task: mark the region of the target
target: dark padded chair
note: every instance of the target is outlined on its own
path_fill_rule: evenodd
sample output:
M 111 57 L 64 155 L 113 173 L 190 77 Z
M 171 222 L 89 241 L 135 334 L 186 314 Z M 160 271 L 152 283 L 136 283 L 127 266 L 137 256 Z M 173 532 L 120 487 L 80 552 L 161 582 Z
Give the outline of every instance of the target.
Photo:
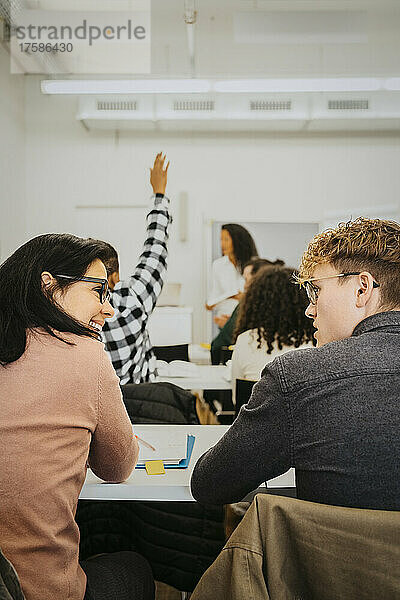
M 233 348 L 230 346 L 222 346 L 220 352 L 220 363 L 218 364 L 226 365 L 226 364 L 232 357 L 233 352 Z
M 152 347 L 157 360 L 163 360 L 169 363 L 174 360 L 178 360 L 189 361 L 188 344 L 184 344 L 180 345 L 162 346 L 158 346 Z
M 236 379 L 236 397 L 235 414 L 235 418 L 239 412 L 241 407 L 249 401 L 252 391 L 254 385 L 255 385 L 256 381 L 245 380 L 241 379 Z
M 81 532 L 80 559 L 84 559 L 95 554 L 125 550 L 136 550 L 150 562 L 155 579 L 185 592 L 191 592 L 202 575 L 215 559 L 225 543 L 224 508 L 220 506 L 204 506 L 195 502 L 80 501 L 76 519 Z M 170 383 L 144 383 L 121 386 L 126 408 L 133 423 L 155 423 L 200 424 L 195 408 L 195 396 Z

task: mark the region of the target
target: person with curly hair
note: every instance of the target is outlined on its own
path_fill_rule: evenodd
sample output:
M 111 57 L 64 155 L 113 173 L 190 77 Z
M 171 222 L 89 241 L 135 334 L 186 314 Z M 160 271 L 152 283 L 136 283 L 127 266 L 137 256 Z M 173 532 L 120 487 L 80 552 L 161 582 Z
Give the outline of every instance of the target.
M 264 481 L 278 476 L 293 466 L 296 470 L 297 499 L 338 506 L 400 511 L 400 437 L 398 432 L 400 420 L 400 224 L 393 221 L 361 217 L 318 234 L 311 242 L 302 259 L 297 282 L 305 288 L 309 301 L 306 312 L 316 329 L 317 346 L 285 353 L 266 365 L 248 403 L 242 407 L 237 418 L 219 442 L 199 459 L 192 474 L 191 489 L 194 498 L 202 503 L 225 504 L 240 501 Z M 282 346 L 291 336 L 290 328 L 285 325 L 280 336 Z
M 221 232 L 221 245 L 222 257 L 215 260 L 212 266 L 212 288 L 209 297 L 209 301 L 205 306 L 207 310 L 211 310 L 215 309 L 216 313 L 214 320 L 218 327 L 222 328 L 237 305 L 244 287 L 243 271 L 247 263 L 253 258 L 258 257 L 258 252 L 254 241 L 251 235 L 246 228 L 239 224 L 232 223 L 222 225 Z
M 232 390 L 233 400 L 235 404 L 235 397 L 236 379 L 258 380 L 265 365 L 277 356 L 294 349 L 312 344 L 314 330 L 310 321 L 305 315 L 305 310 L 307 306 L 307 297 L 305 291 L 298 286 L 293 285 L 293 269 L 278 267 L 270 267 L 266 266 L 255 275 L 241 303 L 236 327 L 234 335 L 235 347 L 232 357 Z
M 223 325 L 218 334 L 213 340 L 211 344 L 211 363 L 216 365 L 220 364 L 222 347 L 227 346 L 231 346 L 234 342 L 234 333 L 239 312 L 240 302 L 236 307 L 231 315 Z M 277 259 L 273 262 L 267 259 L 256 257 L 247 262 L 243 269 L 244 287 L 244 291 L 240 299 L 241 302 L 253 278 L 259 270 L 268 266 L 281 266 L 285 264 L 281 259 Z

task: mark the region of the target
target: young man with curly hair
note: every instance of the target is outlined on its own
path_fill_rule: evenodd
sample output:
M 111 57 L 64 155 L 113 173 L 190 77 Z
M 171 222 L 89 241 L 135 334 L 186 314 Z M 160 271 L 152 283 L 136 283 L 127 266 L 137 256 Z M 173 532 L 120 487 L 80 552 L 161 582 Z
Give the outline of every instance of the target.
M 235 422 L 219 443 L 200 458 L 192 475 L 192 493 L 199 502 L 216 504 L 237 502 L 262 482 L 296 467 L 297 498 L 321 503 L 362 508 L 400 510 L 400 437 L 398 433 L 400 418 L 400 225 L 392 221 L 360 218 L 317 235 L 310 244 L 302 259 L 298 281 L 307 291 L 309 302 L 306 312 L 316 328 L 317 348 L 302 349 L 280 356 L 266 366 L 248 404 L 244 406 Z

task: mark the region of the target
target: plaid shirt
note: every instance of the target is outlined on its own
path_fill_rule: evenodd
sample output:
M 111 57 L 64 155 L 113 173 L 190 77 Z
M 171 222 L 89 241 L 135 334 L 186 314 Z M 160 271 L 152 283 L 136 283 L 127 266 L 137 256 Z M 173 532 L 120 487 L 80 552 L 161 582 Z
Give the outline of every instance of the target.
M 147 236 L 142 253 L 133 275 L 126 281 L 122 281 L 117 284 L 112 292 L 110 301 L 115 311 L 114 317 L 107 319 L 103 327 L 102 338 L 115 370 L 120 379 L 120 384 L 133 383 L 140 383 L 154 380 L 156 373 L 154 355 L 147 330 L 147 323 L 162 289 L 167 265 L 167 251 L 168 227 L 172 220 L 168 210 L 170 200 L 161 194 L 153 196 L 154 206 L 147 217 Z

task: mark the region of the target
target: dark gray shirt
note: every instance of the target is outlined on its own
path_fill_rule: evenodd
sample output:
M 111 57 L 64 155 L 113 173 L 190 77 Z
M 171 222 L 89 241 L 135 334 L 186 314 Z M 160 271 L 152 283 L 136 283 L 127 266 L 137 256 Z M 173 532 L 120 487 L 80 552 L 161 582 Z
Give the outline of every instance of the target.
M 351 337 L 316 348 L 298 350 L 279 357 L 265 367 L 261 379 L 255 386 L 249 403 L 242 408 L 238 417 L 223 438 L 200 458 L 195 467 L 191 482 L 192 494 L 199 501 L 208 505 L 237 502 L 264 481 L 283 473 L 292 466 L 296 469 L 297 497 L 305 500 L 336 505 L 380 509 L 400 510 L 400 310 L 372 315 L 358 324 Z

